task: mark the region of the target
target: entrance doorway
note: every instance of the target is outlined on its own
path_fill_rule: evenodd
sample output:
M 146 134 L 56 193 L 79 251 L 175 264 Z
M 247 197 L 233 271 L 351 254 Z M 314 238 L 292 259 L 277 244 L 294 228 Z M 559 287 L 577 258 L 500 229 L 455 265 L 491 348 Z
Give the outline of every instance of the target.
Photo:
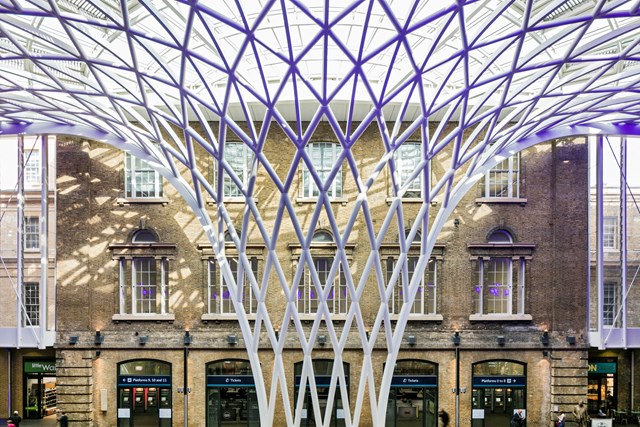
M 526 419 L 526 380 L 525 365 L 518 362 L 498 360 L 482 362 L 473 365 L 472 416 L 472 427 L 509 427 L 514 412 L 518 412 Z
M 588 412 L 592 414 L 596 414 L 601 410 L 610 417 L 611 411 L 617 409 L 616 402 L 616 382 L 617 362 L 615 358 L 589 359 L 588 388 Z
M 321 417 L 330 416 L 328 427 L 345 427 L 345 412 L 343 404 L 343 399 L 339 382 L 337 382 L 333 402 L 329 401 L 330 392 L 329 394 L 333 371 L 333 359 L 316 359 L 312 361 L 314 374 L 315 388 L 317 391 L 318 401 Z M 309 382 L 306 383 L 305 390 L 301 426 L 306 427 L 314 427 L 321 424 L 320 420 L 316 420 L 316 415 L 314 409 L 312 396 L 310 390 Z M 299 389 L 301 385 L 303 362 L 297 362 L 294 366 L 294 388 L 295 398 L 297 399 Z M 345 387 L 349 394 L 349 364 L 343 362 L 343 368 L 346 382 Z M 326 409 L 331 403 L 331 410 L 329 414 L 326 414 Z
M 23 366 L 24 378 L 23 413 L 25 418 L 42 418 L 45 416 L 55 414 L 57 403 L 56 387 L 55 364 L 55 360 L 25 360 Z
M 437 396 L 438 392 L 437 373 L 437 364 L 419 360 L 401 360 L 396 362 L 390 390 L 387 412 L 386 423 L 387 427 L 438 427 L 438 405 Z
M 171 367 L 169 363 L 152 360 L 137 360 L 118 364 L 118 427 L 170 427 L 172 418 L 171 385 Z
M 249 360 L 221 360 L 207 364 L 207 427 L 256 427 L 260 426 L 259 409 L 255 387 Z

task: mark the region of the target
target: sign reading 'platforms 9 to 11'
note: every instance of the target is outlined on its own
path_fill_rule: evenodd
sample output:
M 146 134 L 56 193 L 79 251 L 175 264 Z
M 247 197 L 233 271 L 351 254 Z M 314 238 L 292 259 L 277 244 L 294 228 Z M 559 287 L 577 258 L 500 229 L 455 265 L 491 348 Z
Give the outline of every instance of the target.
M 473 376 L 473 387 L 479 388 L 482 387 L 526 387 L 526 376 Z
M 137 386 L 160 387 L 166 387 L 171 386 L 171 376 L 165 375 L 119 375 L 118 378 L 118 385 L 122 387 L 132 386 L 131 387 Z

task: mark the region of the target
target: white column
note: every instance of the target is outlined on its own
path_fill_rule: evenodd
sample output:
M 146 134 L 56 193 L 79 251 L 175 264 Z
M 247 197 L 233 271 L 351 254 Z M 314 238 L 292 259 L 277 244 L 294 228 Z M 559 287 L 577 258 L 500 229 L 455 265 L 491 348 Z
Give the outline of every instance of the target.
M 39 290 L 39 301 L 40 323 L 39 343 L 38 348 L 45 349 L 45 336 L 48 324 L 48 279 L 49 259 L 48 252 L 49 230 L 49 216 L 48 165 L 48 135 L 42 135 L 41 140 L 41 205 L 40 225 L 39 229 L 40 233 L 40 262 L 41 274 Z

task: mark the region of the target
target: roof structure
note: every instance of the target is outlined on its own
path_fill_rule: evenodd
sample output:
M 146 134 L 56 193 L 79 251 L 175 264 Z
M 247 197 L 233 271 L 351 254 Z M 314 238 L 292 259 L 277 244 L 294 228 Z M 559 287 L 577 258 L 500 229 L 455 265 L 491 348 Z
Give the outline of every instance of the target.
M 261 150 L 271 127 L 279 127 L 299 150 L 291 169 L 305 161 L 321 191 L 317 209 L 324 209 L 329 184 L 313 168 L 304 148 L 320 121 L 328 122 L 343 148 L 340 160 L 353 161 L 352 147 L 366 127 L 377 126 L 385 152 L 372 176 L 359 176 L 356 170 L 350 171 L 361 192 L 353 212 L 367 211 L 366 195 L 385 166 L 394 172 L 393 152 L 416 131 L 422 136 L 422 160 L 411 177 L 428 176 L 430 161 L 451 147 L 450 169 L 426 181 L 423 206 L 403 247 L 420 234 L 423 251 L 417 271 L 423 271 L 440 228 L 457 201 L 486 171 L 504 157 L 552 137 L 591 133 L 639 133 L 640 37 L 639 1 L 617 0 L 503 0 L 450 1 L 362 0 L 345 2 L 310 0 L 185 1 L 163 0 L 128 1 L 104 0 L 0 0 L 0 131 L 5 134 L 48 133 L 79 135 L 107 142 L 147 160 L 180 191 L 200 219 L 215 249 L 221 247 L 216 235 L 234 225 L 226 212 L 221 188 L 212 187 L 195 163 L 193 152 L 196 145 L 209 152 L 230 176 L 235 176 L 223 151 L 228 134 L 240 139 L 255 151 L 254 171 L 264 167 L 282 193 L 281 209 L 288 209 L 290 181 L 279 181 Z M 357 425 L 366 388 L 376 390 L 377 398 L 370 401 L 374 420 L 384 420 L 390 381 L 411 303 L 406 303 L 395 328 L 391 327 L 388 311 L 381 309 L 369 337 L 354 299 L 344 330 L 356 325 L 363 344 L 365 371 L 345 420 L 348 425 Z M 273 323 L 286 324 L 261 308 L 253 331 L 240 304 L 235 300 L 257 387 L 263 425 L 269 425 L 280 392 L 289 400 L 281 357 L 285 334 L 275 335 Z M 273 384 L 281 384 L 268 395 L 255 348 L 261 327 L 268 335 L 275 354 Z M 388 357 L 382 384 L 376 389 L 372 377 L 370 353 L 381 327 L 387 335 Z M 317 328 L 305 337 L 296 313 L 287 311 L 305 355 L 311 354 Z M 331 223 L 338 249 L 336 259 L 343 259 L 352 226 L 342 229 Z M 329 337 L 338 362 L 343 348 L 342 332 L 330 328 Z M 436 221 L 419 234 L 435 198 L 442 201 Z M 206 193 L 217 202 L 217 226 L 213 226 L 203 200 Z M 242 190 L 247 199 L 248 215 L 261 216 L 251 197 L 254 181 Z M 395 196 L 388 215 L 401 208 L 405 187 L 395 183 Z M 360 293 L 365 280 L 347 274 L 351 296 Z M 278 232 L 259 227 L 267 247 L 273 247 Z M 303 248 L 308 246 L 314 230 L 303 230 L 294 219 Z M 388 229 L 370 226 L 373 250 Z M 301 407 L 285 415 L 290 426 L 300 422 Z M 296 290 L 280 276 L 282 288 L 293 302 Z M 313 381 L 311 362 L 304 362 L 303 381 Z M 320 309 L 314 325 L 330 319 L 328 310 Z M 332 388 L 344 386 L 344 372 L 339 372 Z M 393 283 L 381 288 L 381 301 L 390 294 Z M 407 294 L 414 296 L 418 285 L 414 279 Z M 245 242 L 233 234 L 240 253 Z M 260 285 L 253 277 L 250 283 L 260 295 Z M 226 278 L 234 282 L 227 264 Z M 334 179 L 338 165 L 328 175 Z

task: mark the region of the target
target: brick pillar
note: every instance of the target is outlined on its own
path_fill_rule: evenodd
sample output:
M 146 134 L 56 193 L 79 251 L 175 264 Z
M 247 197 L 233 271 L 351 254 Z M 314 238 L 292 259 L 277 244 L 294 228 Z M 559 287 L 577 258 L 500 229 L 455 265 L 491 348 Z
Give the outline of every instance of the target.
M 56 376 L 57 402 L 58 410 L 66 413 L 69 419 L 69 425 L 75 427 L 89 427 L 93 426 L 93 395 L 92 390 L 93 386 L 92 371 L 93 352 L 89 350 L 82 350 L 60 349 L 57 352 L 56 363 Z

